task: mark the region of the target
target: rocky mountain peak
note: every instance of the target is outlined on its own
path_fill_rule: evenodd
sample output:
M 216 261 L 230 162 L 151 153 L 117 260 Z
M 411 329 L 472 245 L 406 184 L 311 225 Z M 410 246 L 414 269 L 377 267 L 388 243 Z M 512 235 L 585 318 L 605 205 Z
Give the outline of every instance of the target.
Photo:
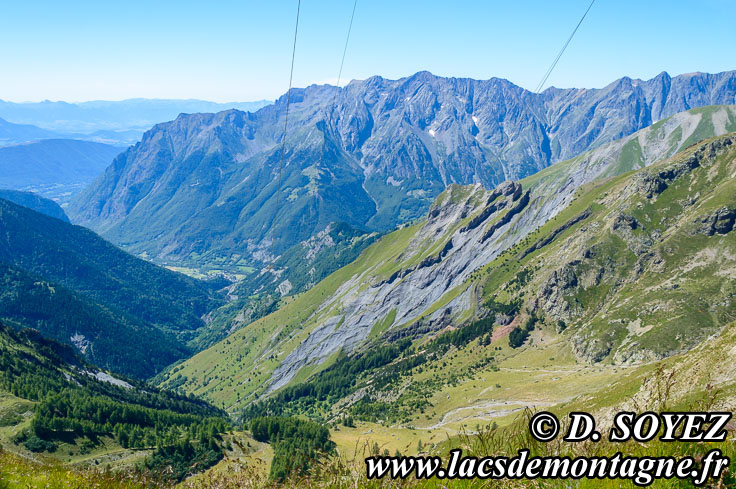
M 624 78 L 601 89 L 554 89 L 536 95 L 501 79 L 480 80 L 441 77 L 424 72 L 397 80 L 374 77 L 339 88 L 315 85 L 292 90 L 281 194 L 277 197 L 285 105 L 284 97 L 254 113 L 231 110 L 214 114 L 183 114 L 174 121 L 158 125 L 145 134 L 142 141 L 117 158 L 111 167 L 70 206 L 68 212 L 72 221 L 91 227 L 132 251 L 167 260 L 212 253 L 252 257 L 248 248 L 274 234 L 279 252 L 323 230 L 329 222 L 344 221 L 357 228 L 382 231 L 424 216 L 435 198 L 450 184 L 480 184 L 490 190 L 503 182 L 523 178 L 558 162 L 632 133 L 678 111 L 715 103 L 731 103 L 736 95 L 736 72 L 675 77 L 662 76 L 642 82 Z

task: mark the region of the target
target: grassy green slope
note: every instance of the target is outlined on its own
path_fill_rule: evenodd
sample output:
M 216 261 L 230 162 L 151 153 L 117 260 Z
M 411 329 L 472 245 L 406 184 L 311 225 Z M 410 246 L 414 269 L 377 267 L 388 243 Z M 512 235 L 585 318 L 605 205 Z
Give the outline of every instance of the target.
M 377 442 L 393 451 L 413 451 L 418 439 L 434 444 L 451 435 L 494 422 L 507 424 L 525 407 L 550 408 L 563 412 L 584 408 L 607 417 L 613 407 L 629 409 L 654 406 L 657 389 L 654 383 L 664 381 L 657 369 L 674 369 L 678 380 L 666 401 L 670 407 L 693 407 L 720 392 L 719 407 L 734 400 L 733 345 L 736 310 L 733 276 L 736 263 L 734 213 L 714 221 L 710 217 L 724 208 L 735 211 L 736 134 L 701 143 L 670 160 L 586 187 L 566 210 L 480 271 L 473 280 L 483 288 L 484 310 L 519 300 L 509 326 L 495 325 L 491 333 L 469 335 L 476 322 L 419 342 L 400 353 L 388 353 L 388 361 L 356 362 L 381 352 L 378 342 L 362 354 L 339 358 L 321 373 L 298 381 L 247 412 L 299 413 L 335 422 L 348 415 L 360 420 L 356 428 L 341 427 L 335 439 L 345 452 L 352 444 Z M 644 236 L 621 238 L 620 216 L 641 209 L 639 231 L 651 240 L 641 260 L 631 258 Z M 520 347 L 509 347 L 509 332 L 531 320 L 534 328 Z M 564 294 L 549 295 L 547 282 L 565 276 L 570 284 Z M 667 187 L 648 198 L 651 178 L 662 178 Z M 568 227 L 563 225 L 590 209 L 588 217 Z M 579 308 L 565 308 L 571 297 L 581 297 Z M 340 380 L 352 371 L 356 381 L 345 384 Z M 576 280 L 568 271 L 572 262 Z M 344 375 L 329 377 L 331 370 Z M 619 337 L 620 324 L 627 329 Z M 578 272 L 593 270 L 590 276 Z
M 547 168 L 522 180 L 531 188 L 538 188 L 547 192 L 564 186 L 566 182 L 578 174 L 592 175 L 596 178 L 616 176 L 629 171 L 642 168 L 662 159 L 668 158 L 696 143 L 708 138 L 736 131 L 736 106 L 706 106 L 677 114 L 654 124 L 631 135 Z
M 202 349 L 210 346 L 244 325 L 252 322 L 272 312 L 278 308 L 281 301 L 307 290 L 336 270 L 354 261 L 362 251 L 379 238 L 379 233 L 365 233 L 355 229 L 344 223 L 330 223 L 324 230 L 307 240 L 292 246 L 266 267 L 250 270 L 239 281 L 228 288 L 231 301 L 209 314 L 207 329 L 193 342 L 197 347 Z
M 733 177 L 736 165 L 731 136 L 709 141 L 687 150 L 677 156 L 634 174 L 616 178 L 580 198 L 592 212 L 591 216 L 565 231 L 539 250 L 533 250 L 536 243 L 542 242 L 554 232 L 547 227 L 527 237 L 528 249 L 511 256 L 507 268 L 525 274 L 525 283 L 490 279 L 486 287 L 487 294 L 504 297 L 511 289 L 515 297 L 523 297 L 528 308 L 554 322 L 561 321 L 579 330 L 571 337 L 575 353 L 585 361 L 635 362 L 660 358 L 691 348 L 734 318 L 732 270 L 736 247 L 728 222 L 733 219 L 735 187 Z M 567 217 L 586 210 L 577 202 L 550 224 L 560 226 Z M 717 220 L 722 224 L 721 232 L 712 228 Z
M 728 217 L 720 220 L 722 232 L 709 234 L 715 211 L 736 208 L 733 177 L 736 173 L 735 136 L 727 136 L 693 147 L 674 158 L 635 173 L 630 173 L 582 188 L 568 208 L 477 273 L 474 280 L 482 290 L 483 311 L 491 304 L 519 302 L 511 324 L 494 326 L 493 340 L 488 346 L 477 340 L 413 369 L 404 381 L 409 387 L 393 398 L 400 382 L 374 394 L 374 399 L 392 399 L 390 404 L 377 403 L 371 409 L 390 406 L 393 413 L 408 413 L 421 401 L 423 412 L 403 421 L 429 429 L 471 429 L 476 422 L 508 419 L 517 408 L 563 403 L 579 397 L 601 409 L 629 400 L 653 370 L 652 361 L 670 357 L 664 364 L 675 365 L 681 353 L 700 365 L 691 372 L 681 367 L 681 378 L 699 375 L 698 390 L 720 375 L 720 382 L 733 384 L 733 376 L 727 373 L 728 354 L 710 378 L 704 363 L 708 361 L 707 341 L 717 341 L 721 350 L 732 351 L 733 321 L 736 316 L 734 273 L 736 239 Z M 696 160 L 699 166 L 668 181 L 665 189 L 649 198 L 641 193 L 649 176 L 672 175 L 671 171 Z M 520 348 L 509 347 L 508 333 L 533 319 L 534 329 Z M 620 215 L 636 216 L 639 226 L 629 234 L 621 225 Z M 683 379 L 679 397 L 694 396 Z M 494 358 L 487 366 L 474 367 L 484 356 Z M 590 210 L 590 216 L 568 227 L 564 226 Z M 708 340 L 725 331 L 723 339 Z

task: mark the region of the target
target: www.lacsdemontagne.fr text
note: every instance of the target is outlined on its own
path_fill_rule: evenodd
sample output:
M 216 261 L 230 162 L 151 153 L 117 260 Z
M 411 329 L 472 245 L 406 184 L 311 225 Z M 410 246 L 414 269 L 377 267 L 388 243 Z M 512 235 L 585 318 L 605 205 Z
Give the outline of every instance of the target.
M 387 477 L 402 479 L 413 476 L 419 479 L 563 479 L 618 479 L 629 480 L 640 486 L 648 486 L 658 479 L 689 479 L 697 486 L 703 485 L 709 478 L 717 479 L 730 462 L 717 448 L 703 456 L 700 464 L 692 457 L 641 457 L 625 456 L 619 453 L 609 457 L 585 457 L 531 456 L 528 449 L 519 450 L 515 457 L 463 457 L 461 449 L 451 450 L 449 464 L 444 468 L 441 458 L 436 456 L 420 457 L 401 456 L 397 457 L 383 456 L 370 457 L 366 459 L 367 477 L 372 480 Z

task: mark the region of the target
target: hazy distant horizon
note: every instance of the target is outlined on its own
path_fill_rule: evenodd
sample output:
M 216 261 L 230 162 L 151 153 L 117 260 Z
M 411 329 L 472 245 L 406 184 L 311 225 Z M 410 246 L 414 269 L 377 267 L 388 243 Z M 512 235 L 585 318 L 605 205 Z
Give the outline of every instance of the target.
M 39 128 L 56 132 L 59 136 L 74 137 L 81 135 L 92 135 L 96 141 L 127 145 L 138 141 L 143 132 L 158 123 L 174 119 L 181 113 L 219 112 L 224 110 L 235 109 L 253 112 L 271 103 L 271 100 L 220 103 L 201 99 L 161 99 L 133 98 L 118 101 L 100 100 L 77 102 L 59 101 L 19 102 L 0 100 L 0 119 L 16 124 L 29 124 Z
M 138 0 L 117 4 L 82 1 L 65 3 L 31 0 L 4 5 L 0 23 L 0 43 L 11 48 L 0 53 L 5 76 L 0 79 L 0 99 L 16 102 L 63 101 L 72 103 L 134 99 L 193 99 L 218 102 L 273 100 L 287 91 L 297 2 L 145 2 Z M 539 0 L 525 3 L 469 1 L 460 4 L 435 0 L 398 2 L 379 0 L 370 2 L 358 1 L 342 80 L 360 80 L 376 74 L 395 80 L 425 69 L 437 75 L 484 79 L 501 77 L 527 89 L 534 89 L 588 5 L 590 0 L 573 0 L 552 4 Z M 696 71 L 715 73 L 734 68 L 721 49 L 733 45 L 731 20 L 736 16 L 736 3 L 723 0 L 648 2 L 625 0 L 618 2 L 596 2 L 545 86 L 599 88 L 622 76 L 649 80 L 663 70 L 674 75 Z M 302 4 L 296 51 L 293 86 L 300 87 L 336 80 L 353 2 L 332 0 Z
M 190 97 L 186 98 L 164 98 L 134 97 L 119 99 L 69 100 L 57 99 L 18 100 L 12 100 L 0 97 L 0 103 L 4 102 L 22 105 L 31 104 L 54 103 L 65 103 L 71 105 L 96 104 L 131 102 L 139 101 L 162 102 L 203 102 L 221 105 L 251 103 L 273 103 L 275 99 L 245 100 L 232 100 L 220 101 Z

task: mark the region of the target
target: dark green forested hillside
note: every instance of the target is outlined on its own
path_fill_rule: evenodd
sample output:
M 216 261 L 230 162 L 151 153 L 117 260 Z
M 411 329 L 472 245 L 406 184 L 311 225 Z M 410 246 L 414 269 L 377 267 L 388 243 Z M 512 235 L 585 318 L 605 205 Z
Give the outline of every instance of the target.
M 321 458 L 335 453 L 335 443 L 330 440 L 330 433 L 327 427 L 314 422 L 292 417 L 260 417 L 252 420 L 248 426 L 256 440 L 272 443 L 274 450 L 274 458 L 270 470 L 270 478 L 278 480 L 283 480 L 292 475 L 300 477 L 307 475 L 315 462 Z
M 209 284 L 166 270 L 127 254 L 86 229 L 68 224 L 0 199 L 0 275 L 4 288 L 0 295 L 0 316 L 16 327 L 34 327 L 45 335 L 75 346 L 88 358 L 110 369 L 139 377 L 149 377 L 168 364 L 189 354 L 186 344 L 204 325 L 202 316 L 220 303 Z
M 17 329 L 27 327 L 36 329 L 44 335 L 76 346 L 79 352 L 91 361 L 106 368 L 138 377 L 145 377 L 157 371 L 187 354 L 187 349 L 179 344 L 175 336 L 153 327 L 134 317 L 110 310 L 56 283 L 47 281 L 0 262 L 0 319 Z
M 0 189 L 0 199 L 4 199 L 14 203 L 31 209 L 51 217 L 53 217 L 69 223 L 69 220 L 62 208 L 54 201 L 40 196 L 34 193 L 14 190 Z
M 220 436 L 230 425 L 220 411 L 204 402 L 157 389 L 130 379 L 120 379 L 100 371 L 77 357 L 72 348 L 44 338 L 32 330 L 15 331 L 0 323 L 0 392 L 6 392 L 35 403 L 34 413 L 30 428 L 19 432 L 12 441 L 19 446 L 34 452 L 54 452 L 60 443 L 89 446 L 98 445 L 101 437 L 113 438 L 122 448 L 157 448 L 146 462 L 146 467 L 157 472 L 163 467 L 171 466 L 165 477 L 179 480 L 189 473 L 207 468 L 221 459 Z

